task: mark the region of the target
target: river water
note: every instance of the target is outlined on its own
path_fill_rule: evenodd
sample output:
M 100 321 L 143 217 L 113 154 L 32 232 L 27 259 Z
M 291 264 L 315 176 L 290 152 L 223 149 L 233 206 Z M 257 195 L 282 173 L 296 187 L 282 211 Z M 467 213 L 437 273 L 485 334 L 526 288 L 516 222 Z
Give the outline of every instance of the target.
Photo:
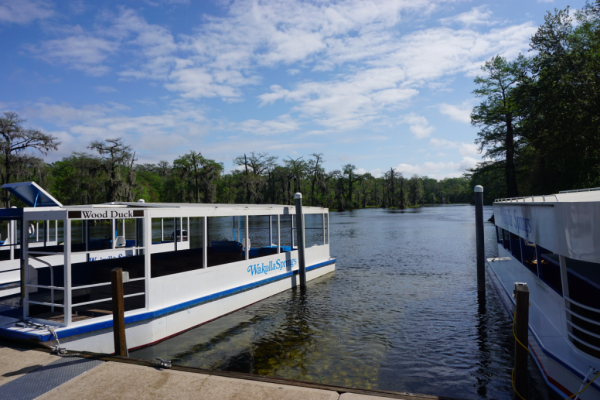
M 289 290 L 150 347 L 132 352 L 133 357 L 175 359 L 176 364 L 219 370 L 235 371 L 354 387 L 418 393 L 473 399 L 488 398 L 509 399 L 512 392 L 510 380 L 513 358 L 512 322 L 488 279 L 485 298 L 477 298 L 476 275 L 474 206 L 453 205 L 415 208 L 404 210 L 368 209 L 330 214 L 331 255 L 337 258 L 336 271 L 309 283 L 305 291 L 299 289 Z M 532 390 L 531 398 L 546 398 L 547 394 L 538 372 L 530 365 Z M 495 230 L 492 223 L 485 223 L 486 257 L 496 256 Z M 491 216 L 492 208 L 484 208 L 484 220 Z

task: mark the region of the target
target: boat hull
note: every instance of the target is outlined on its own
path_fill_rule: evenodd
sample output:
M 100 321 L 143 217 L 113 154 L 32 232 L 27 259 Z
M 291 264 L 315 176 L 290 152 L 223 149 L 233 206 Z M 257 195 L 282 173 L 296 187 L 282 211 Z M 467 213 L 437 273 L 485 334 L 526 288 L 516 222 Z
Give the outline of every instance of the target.
M 227 296 L 186 308 L 158 317 L 126 324 L 127 345 L 130 350 L 152 345 L 193 328 L 240 309 L 299 285 L 299 275 L 293 271 L 290 275 L 274 281 L 265 283 L 258 283 L 255 287 Z M 104 353 L 114 353 L 114 345 L 113 328 L 109 328 L 73 335 L 60 340 L 61 345 L 68 350 L 97 352 Z M 335 271 L 335 261 L 321 266 L 312 266 L 307 272 L 307 281 L 313 280 L 327 274 Z
M 529 347 L 532 357 L 542 374 L 547 385 L 561 397 L 565 398 L 579 391 L 583 380 L 592 365 L 598 364 L 588 356 L 577 349 L 565 340 L 564 336 L 560 333 L 566 323 L 564 309 L 561 305 L 562 297 L 548 288 L 546 284 L 519 262 L 514 259 L 503 247 L 499 247 L 499 258 L 488 259 L 486 263 L 490 279 L 511 319 L 514 315 L 515 304 L 512 293 L 514 282 L 526 282 L 530 290 L 530 306 Z M 584 399 L 600 399 L 600 390 L 595 382 L 577 398 Z

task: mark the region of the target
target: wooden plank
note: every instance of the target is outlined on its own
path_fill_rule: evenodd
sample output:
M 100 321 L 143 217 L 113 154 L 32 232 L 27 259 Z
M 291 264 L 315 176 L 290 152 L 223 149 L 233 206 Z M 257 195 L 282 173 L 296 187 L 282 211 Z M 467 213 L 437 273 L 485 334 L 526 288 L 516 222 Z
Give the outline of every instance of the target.
M 516 390 L 515 399 L 528 398 L 528 360 L 529 350 L 523 346 L 528 346 L 528 328 L 529 306 L 529 291 L 526 284 L 515 284 L 516 307 L 515 311 L 516 313 L 514 327 L 515 339 L 515 365 L 513 377 L 514 381 L 514 386 Z
M 122 278 L 122 268 L 116 268 L 111 270 L 111 285 L 112 293 L 113 315 L 113 328 L 114 336 L 115 354 L 126 357 L 127 355 L 127 349 L 125 332 L 124 311 L 123 285 Z

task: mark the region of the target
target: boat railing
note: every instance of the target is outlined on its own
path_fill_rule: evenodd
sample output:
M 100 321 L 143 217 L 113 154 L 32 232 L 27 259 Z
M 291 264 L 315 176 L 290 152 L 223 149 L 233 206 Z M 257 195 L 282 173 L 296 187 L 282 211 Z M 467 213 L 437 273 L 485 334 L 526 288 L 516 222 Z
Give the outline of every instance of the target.
M 110 298 L 107 298 L 78 303 L 73 303 L 72 306 L 73 307 L 88 305 L 92 304 L 105 302 L 110 301 L 112 301 L 112 297 L 108 297 Z M 139 292 L 137 293 L 130 294 L 126 295 L 123 295 L 123 298 L 127 298 L 144 295 L 146 293 L 144 292 Z M 144 278 L 140 278 L 136 280 L 142 280 L 146 278 Z M 109 281 L 108 285 L 112 284 Z M 133 280 L 128 281 L 131 282 L 135 280 Z
M 570 306 L 565 308 L 569 315 L 580 321 L 585 321 L 584 323 L 592 324 L 586 329 L 579 324 L 573 321 L 572 318 L 568 318 L 566 321 L 571 330 L 567 332 L 572 341 L 577 342 L 585 346 L 598 352 L 600 352 L 600 348 L 581 337 L 581 333 L 590 337 L 592 341 L 595 339 L 600 339 L 600 321 L 586 317 L 577 312 L 573 311 Z M 573 300 L 567 296 L 563 298 L 571 304 L 584 310 L 587 310 L 599 314 L 600 318 L 600 309 L 599 309 L 585 305 Z M 593 332 L 588 329 L 597 330 L 593 327 L 598 327 L 598 332 Z M 590 354 L 589 350 L 586 351 L 583 349 L 586 353 Z M 597 357 L 597 355 L 593 354 L 592 355 Z
M 600 347 L 595 346 L 581 339 L 574 335 L 570 332 L 568 332 L 569 337 L 581 343 L 587 347 L 591 348 L 597 351 L 600 351 Z M 577 328 L 578 330 L 582 330 L 583 331 L 581 328 Z
M 572 303 L 582 308 L 595 312 L 600 313 L 600 309 L 598 309 L 588 306 L 582 304 L 573 300 L 567 296 L 564 296 L 565 299 L 571 303 Z M 598 324 L 600 324 L 599 322 Z
M 595 191 L 600 190 L 600 186 L 595 188 L 578 189 L 572 190 L 560 191 L 559 194 L 568 193 L 573 193 L 584 192 Z
M 560 201 L 557 195 L 555 194 L 551 194 L 553 195 L 547 195 L 533 196 L 535 195 L 518 197 L 506 198 L 499 198 L 494 200 L 494 203 L 521 202 L 526 202 L 530 199 L 532 203 L 537 202 L 535 198 L 537 197 L 541 197 L 542 199 L 541 203 L 542 202 L 546 202 L 546 197 L 550 197 L 554 196 L 555 200 L 556 198 L 556 203 Z M 562 193 L 564 192 L 559 192 Z
M 583 316 L 569 309 L 566 309 L 569 314 L 592 324 L 600 326 L 600 322 L 599 322 Z M 575 325 L 578 328 L 576 329 L 580 329 L 580 328 Z

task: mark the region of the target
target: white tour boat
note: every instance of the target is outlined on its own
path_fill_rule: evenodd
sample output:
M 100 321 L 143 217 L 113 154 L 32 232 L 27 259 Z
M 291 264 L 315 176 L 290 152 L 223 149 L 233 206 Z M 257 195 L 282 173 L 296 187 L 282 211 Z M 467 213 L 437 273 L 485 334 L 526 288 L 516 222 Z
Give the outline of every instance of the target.
M 531 354 L 550 388 L 565 399 L 580 390 L 600 373 L 600 189 L 561 192 L 555 195 L 535 196 L 496 200 L 493 205 L 497 235 L 498 257 L 486 260 L 491 279 L 509 313 L 514 313 L 513 289 L 516 282 L 527 282 L 530 294 L 529 329 L 529 347 Z M 600 378 L 579 395 L 579 399 L 600 399 Z
M 112 353 L 114 349 L 110 270 L 121 267 L 124 273 L 124 290 L 126 337 L 129 350 L 150 345 L 300 284 L 294 206 L 278 205 L 190 204 L 146 203 L 112 203 L 92 205 L 64 206 L 54 200 L 42 206 L 0 209 L 0 220 L 28 228 L 34 221 L 58 221 L 54 241 L 28 243 L 26 230 L 19 229 L 20 240 L 13 240 L 19 245 L 20 307 L 0 306 L 0 337 L 42 342 L 56 345 L 57 338 L 65 349 Z M 304 207 L 306 280 L 311 280 L 334 271 L 336 260 L 330 257 L 328 208 Z M 33 204 L 33 197 L 50 196 L 37 186 L 25 183 L 3 186 L 28 204 Z M 94 237 L 94 233 L 105 232 L 104 237 Z M 128 237 L 123 231 L 128 225 Z

